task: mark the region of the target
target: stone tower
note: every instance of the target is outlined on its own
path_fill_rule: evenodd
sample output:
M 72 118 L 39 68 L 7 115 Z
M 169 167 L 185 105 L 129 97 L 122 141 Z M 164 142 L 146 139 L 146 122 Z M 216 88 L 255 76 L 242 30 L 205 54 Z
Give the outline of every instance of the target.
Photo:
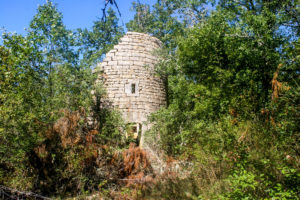
M 137 140 L 141 147 L 143 143 L 143 133 L 150 127 L 145 124 L 150 113 L 158 110 L 161 106 L 165 106 L 166 102 L 165 95 L 165 88 L 162 79 L 154 73 L 154 67 L 157 62 L 157 58 L 153 53 L 153 51 L 159 49 L 161 46 L 161 41 L 154 37 L 145 34 L 133 32 L 128 32 L 125 36 L 120 39 L 118 44 L 110 51 L 106 55 L 105 59 L 97 67 L 97 71 L 100 70 L 102 72 L 99 78 L 102 80 L 107 91 L 106 102 L 111 106 L 121 112 L 125 121 L 129 126 L 127 134 L 137 139 Z

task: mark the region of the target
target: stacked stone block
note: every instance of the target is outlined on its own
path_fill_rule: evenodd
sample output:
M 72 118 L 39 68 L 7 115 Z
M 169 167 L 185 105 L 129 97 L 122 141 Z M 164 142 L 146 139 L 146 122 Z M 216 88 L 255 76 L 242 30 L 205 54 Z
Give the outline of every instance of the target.
M 144 124 L 150 113 L 158 110 L 161 106 L 165 106 L 166 102 L 165 97 L 165 88 L 162 80 L 155 72 L 154 68 L 157 61 L 157 56 L 154 55 L 154 51 L 161 47 L 161 42 L 156 38 L 143 33 L 129 32 L 121 38 L 118 44 L 110 51 L 106 55 L 105 59 L 97 67 L 97 71 L 103 71 L 99 78 L 103 82 L 107 92 L 106 102 L 111 106 L 121 111 L 124 119 L 127 123 L 138 123 L 142 125 L 142 134 L 147 128 Z M 143 139 L 142 135 L 141 142 Z

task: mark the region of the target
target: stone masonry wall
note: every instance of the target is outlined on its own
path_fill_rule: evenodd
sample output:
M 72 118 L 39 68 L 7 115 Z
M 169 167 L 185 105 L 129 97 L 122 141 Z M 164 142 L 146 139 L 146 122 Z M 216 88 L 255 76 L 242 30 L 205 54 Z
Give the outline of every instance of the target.
M 127 123 L 138 123 L 142 124 L 142 133 L 148 128 L 142 123 L 145 122 L 150 113 L 158 110 L 161 106 L 165 106 L 166 102 L 165 97 L 165 90 L 163 82 L 154 72 L 154 66 L 157 62 L 157 57 L 153 55 L 153 51 L 161 47 L 161 42 L 156 38 L 145 34 L 133 32 L 128 32 L 125 36 L 121 38 L 118 45 L 115 45 L 113 49 L 107 53 L 105 59 L 97 66 L 97 70 L 101 70 L 103 72 L 99 80 L 103 81 L 107 91 L 107 102 L 113 107 L 121 111 L 124 119 Z

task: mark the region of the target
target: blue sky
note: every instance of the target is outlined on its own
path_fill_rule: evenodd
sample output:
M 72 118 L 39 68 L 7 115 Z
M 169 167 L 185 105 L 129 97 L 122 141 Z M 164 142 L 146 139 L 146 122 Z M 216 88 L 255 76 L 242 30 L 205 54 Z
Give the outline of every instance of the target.
M 56 3 L 59 11 L 62 12 L 65 25 L 70 29 L 83 28 L 88 28 L 92 26 L 93 22 L 102 16 L 102 9 L 106 0 L 52 0 L 52 2 Z M 0 27 L 5 29 L 10 32 L 16 32 L 21 34 L 25 34 L 24 28 L 28 27 L 31 20 L 36 13 L 38 5 L 44 4 L 47 0 L 0 0 Z M 125 25 L 131 18 L 132 20 L 134 13 L 130 11 L 131 3 L 134 0 L 117 0 L 118 5 L 121 12 L 121 17 Z M 153 5 L 156 0 L 140 0 L 141 3 L 147 3 Z

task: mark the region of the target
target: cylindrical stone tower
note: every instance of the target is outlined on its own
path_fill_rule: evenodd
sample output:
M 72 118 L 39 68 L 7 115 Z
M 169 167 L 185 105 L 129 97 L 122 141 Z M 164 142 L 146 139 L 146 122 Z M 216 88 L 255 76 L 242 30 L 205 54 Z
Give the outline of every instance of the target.
M 131 135 L 139 141 L 140 147 L 143 142 L 143 134 L 148 128 L 145 124 L 150 113 L 158 110 L 162 106 L 166 105 L 165 87 L 161 78 L 155 74 L 154 68 L 158 58 L 152 53 L 161 47 L 161 41 L 156 38 L 146 34 L 133 32 L 128 32 L 125 36 L 120 39 L 118 45 L 115 45 L 113 49 L 107 53 L 105 59 L 96 67 L 103 72 L 100 78 L 103 82 L 107 92 L 106 102 L 113 107 L 119 110 L 122 114 L 125 121 L 129 126 L 129 130 L 127 134 Z

